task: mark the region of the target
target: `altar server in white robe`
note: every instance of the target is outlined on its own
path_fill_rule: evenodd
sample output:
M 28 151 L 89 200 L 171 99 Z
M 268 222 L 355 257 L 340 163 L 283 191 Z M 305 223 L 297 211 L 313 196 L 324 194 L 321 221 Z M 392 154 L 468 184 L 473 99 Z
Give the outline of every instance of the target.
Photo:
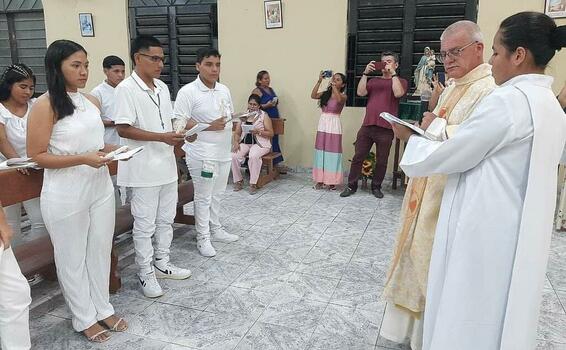
M 401 165 L 407 175 L 413 178 L 447 173 L 448 178 L 443 197 L 430 266 L 424 321 L 423 349 L 430 350 L 534 350 L 541 297 L 551 237 L 556 196 L 556 169 L 566 141 L 566 119 L 551 89 L 552 78 L 544 74 L 545 67 L 558 49 L 566 46 L 566 26 L 557 27 L 551 17 L 535 12 L 522 12 L 505 19 L 495 35 L 491 60 L 493 76 L 499 87 L 482 101 L 468 119 L 460 125 L 458 133 L 445 141 L 437 142 L 414 135 L 406 127 L 394 126 L 395 136 L 408 141 Z

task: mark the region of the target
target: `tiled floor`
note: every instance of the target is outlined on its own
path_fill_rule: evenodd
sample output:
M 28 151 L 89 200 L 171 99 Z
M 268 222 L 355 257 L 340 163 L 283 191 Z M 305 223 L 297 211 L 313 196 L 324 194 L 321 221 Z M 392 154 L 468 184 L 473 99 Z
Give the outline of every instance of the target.
M 113 334 L 112 339 L 103 345 L 91 344 L 72 330 L 68 311 L 55 283 L 43 282 L 33 288 L 34 299 L 31 326 L 34 349 L 262 349 L 404 349 L 401 345 L 390 343 L 379 337 L 384 305 L 380 297 L 391 253 L 403 192 L 385 189 L 385 198 L 379 201 L 363 190 L 348 198 L 340 198 L 336 192 L 313 190 L 307 176 L 295 174 L 272 183 L 253 197 L 245 191 L 235 193 L 229 188 L 223 200 L 223 221 L 228 231 L 242 235 L 238 242 L 230 244 L 215 244 L 219 255 L 210 259 L 201 257 L 196 250 L 193 228 L 178 226 L 172 248 L 172 258 L 177 265 L 192 268 L 193 276 L 188 280 L 162 282 L 167 294 L 155 301 L 144 298 L 138 288 L 132 263 L 132 244 L 129 238 L 120 243 L 123 286 L 120 292 L 111 298 L 116 310 L 130 322 L 130 328 L 125 334 Z M 566 235 L 554 236 L 539 330 L 539 349 L 566 349 Z

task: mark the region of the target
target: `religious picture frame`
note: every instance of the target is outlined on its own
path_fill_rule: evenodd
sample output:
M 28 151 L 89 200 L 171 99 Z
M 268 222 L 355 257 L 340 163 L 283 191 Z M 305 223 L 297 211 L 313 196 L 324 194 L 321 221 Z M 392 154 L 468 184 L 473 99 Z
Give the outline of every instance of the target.
M 283 28 L 282 0 L 265 0 L 264 3 L 264 7 L 265 25 L 266 29 Z
M 545 0 L 545 8 L 544 13 L 550 17 L 555 18 L 566 18 L 566 0 Z
M 94 27 L 92 13 L 79 13 L 79 21 L 81 36 L 84 37 L 93 37 L 95 36 L 94 31 Z

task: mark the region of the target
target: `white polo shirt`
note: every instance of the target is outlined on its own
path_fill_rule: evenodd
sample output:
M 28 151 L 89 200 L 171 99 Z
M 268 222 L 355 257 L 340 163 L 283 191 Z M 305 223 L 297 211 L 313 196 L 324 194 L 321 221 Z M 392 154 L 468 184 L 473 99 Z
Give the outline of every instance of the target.
M 146 131 L 161 133 L 172 131 L 173 110 L 167 85 L 158 79 L 154 79 L 155 91 L 150 89 L 134 71 L 131 76 L 122 81 L 115 89 L 115 105 L 113 114 L 116 124 L 127 124 Z M 168 145 L 162 142 L 140 141 L 122 138 L 123 144 L 128 146 L 132 149 L 143 145 L 145 150 L 128 161 L 119 161 L 118 166 L 117 182 L 119 186 L 136 187 L 150 187 L 168 184 L 177 180 L 177 169 L 173 146 Z
M 101 106 L 101 118 L 104 120 L 115 121 L 113 116 L 113 112 L 115 100 L 115 88 L 110 85 L 105 81 L 94 88 L 90 93 L 97 98 L 100 102 Z M 105 127 L 104 142 L 107 144 L 113 144 L 117 145 L 120 144 L 120 138 L 115 127 Z
M 181 88 L 177 95 L 175 103 L 175 118 L 192 119 L 200 123 L 209 123 L 221 117 L 234 112 L 230 91 L 226 86 L 217 82 L 213 89 L 208 88 L 200 79 L 199 75 L 194 81 Z M 188 157 L 196 160 L 231 161 L 231 138 L 232 122 L 226 124 L 224 130 L 220 131 L 203 131 L 198 134 L 197 140 L 191 143 L 186 143 L 183 147 Z

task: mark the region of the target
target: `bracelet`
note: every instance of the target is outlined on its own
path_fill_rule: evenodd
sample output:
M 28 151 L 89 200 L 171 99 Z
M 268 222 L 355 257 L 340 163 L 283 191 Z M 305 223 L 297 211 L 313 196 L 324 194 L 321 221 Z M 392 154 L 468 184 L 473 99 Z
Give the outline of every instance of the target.
M 397 74 L 393 74 L 392 77 L 393 79 L 393 77 L 397 77 Z

